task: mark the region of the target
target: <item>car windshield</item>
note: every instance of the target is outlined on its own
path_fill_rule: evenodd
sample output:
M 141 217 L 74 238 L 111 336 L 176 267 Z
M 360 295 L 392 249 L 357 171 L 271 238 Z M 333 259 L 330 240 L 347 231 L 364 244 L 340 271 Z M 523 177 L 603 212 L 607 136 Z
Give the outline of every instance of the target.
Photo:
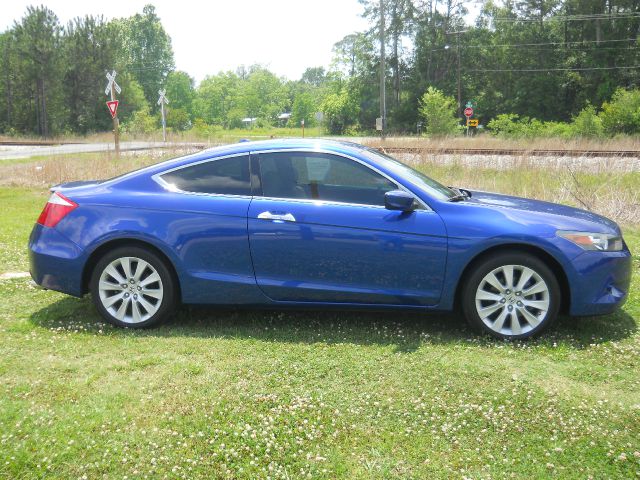
M 364 147 L 364 151 L 367 156 L 390 170 L 422 187 L 437 199 L 442 200 L 447 200 L 457 196 L 456 192 L 422 173 L 397 160 L 390 156 L 368 147 Z

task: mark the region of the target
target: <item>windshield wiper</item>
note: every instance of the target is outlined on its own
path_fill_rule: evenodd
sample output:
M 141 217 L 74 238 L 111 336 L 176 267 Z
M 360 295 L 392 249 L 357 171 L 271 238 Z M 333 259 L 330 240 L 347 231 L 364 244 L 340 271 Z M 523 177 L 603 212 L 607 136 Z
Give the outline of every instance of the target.
M 469 190 L 462 189 L 455 187 L 449 186 L 451 187 L 447 187 L 452 190 L 456 195 L 453 196 L 448 198 L 449 203 L 450 202 L 455 202 L 462 201 L 466 200 L 471 197 L 471 192 L 467 191 Z
M 451 202 L 455 202 L 467 200 L 468 197 L 467 196 L 463 194 L 458 194 L 460 195 L 455 195 L 451 197 L 449 197 L 447 201 Z

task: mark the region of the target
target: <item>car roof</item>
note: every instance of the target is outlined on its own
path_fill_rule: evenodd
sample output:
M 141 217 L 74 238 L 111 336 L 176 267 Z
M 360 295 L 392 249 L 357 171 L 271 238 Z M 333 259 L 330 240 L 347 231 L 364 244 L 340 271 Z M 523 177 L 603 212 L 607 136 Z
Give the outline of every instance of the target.
M 171 159 L 152 165 L 143 168 L 106 181 L 105 183 L 123 183 L 141 176 L 152 176 L 176 168 L 218 157 L 259 151 L 260 152 L 295 149 L 314 150 L 334 152 L 349 155 L 355 155 L 368 148 L 354 142 L 317 138 L 283 138 L 255 141 L 241 141 L 237 143 L 213 147 L 191 154 Z
M 307 148 L 339 150 L 343 149 L 347 151 L 355 149 L 360 150 L 366 148 L 358 143 L 348 141 L 319 138 L 283 138 L 279 139 L 273 139 L 254 141 L 241 141 L 234 144 L 215 147 L 202 151 L 217 154 L 235 152 L 239 153 L 253 151 L 261 151 L 285 149 Z

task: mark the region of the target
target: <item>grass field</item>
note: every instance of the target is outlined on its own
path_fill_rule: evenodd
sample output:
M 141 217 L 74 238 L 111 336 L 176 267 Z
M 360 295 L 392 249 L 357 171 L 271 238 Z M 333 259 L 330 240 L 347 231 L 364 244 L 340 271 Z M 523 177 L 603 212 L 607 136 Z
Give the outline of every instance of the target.
M 132 331 L 113 328 L 100 322 L 89 301 L 31 288 L 27 279 L 0 280 L 0 478 L 36 478 L 385 478 L 447 479 L 454 478 L 640 478 L 640 230 L 635 224 L 625 226 L 625 237 L 635 255 L 632 292 L 626 307 L 616 314 L 597 318 L 563 318 L 541 340 L 507 343 L 474 335 L 457 316 L 404 313 L 347 313 L 243 311 L 184 308 L 167 324 L 154 330 Z M 32 225 L 48 196 L 45 188 L 0 187 L 0 272 L 27 270 L 26 243 Z M 495 175 L 498 189 L 508 190 L 513 177 Z M 536 193 L 535 174 L 526 188 Z M 445 179 L 447 169 L 435 175 Z

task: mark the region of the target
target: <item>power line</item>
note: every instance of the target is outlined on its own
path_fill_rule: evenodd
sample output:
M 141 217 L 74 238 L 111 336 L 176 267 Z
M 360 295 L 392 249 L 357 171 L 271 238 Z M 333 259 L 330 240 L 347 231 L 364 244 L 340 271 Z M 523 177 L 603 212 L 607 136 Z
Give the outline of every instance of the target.
M 548 17 L 536 18 L 521 18 L 499 17 L 492 18 L 488 17 L 488 21 L 508 23 L 511 22 L 513 23 L 518 22 L 545 22 L 557 20 L 560 21 L 577 21 L 600 20 L 613 20 L 635 18 L 640 18 L 640 13 L 636 12 L 630 12 L 628 13 L 598 14 L 568 15 L 556 15 Z
M 632 65 L 630 66 L 597 67 L 584 67 L 570 68 L 566 67 L 558 68 L 536 68 L 514 69 L 474 69 L 466 70 L 466 72 L 536 72 L 565 71 L 581 71 L 604 70 L 632 69 L 636 69 L 640 68 L 640 65 Z
M 471 45 L 464 45 L 463 48 L 467 48 L 510 47 L 540 46 L 545 45 L 561 45 L 563 46 L 571 44 L 580 44 L 603 43 L 626 42 L 637 42 L 637 39 L 630 38 L 630 39 L 594 40 L 571 41 L 567 42 L 548 42 L 534 43 L 512 44 L 503 44 Z

